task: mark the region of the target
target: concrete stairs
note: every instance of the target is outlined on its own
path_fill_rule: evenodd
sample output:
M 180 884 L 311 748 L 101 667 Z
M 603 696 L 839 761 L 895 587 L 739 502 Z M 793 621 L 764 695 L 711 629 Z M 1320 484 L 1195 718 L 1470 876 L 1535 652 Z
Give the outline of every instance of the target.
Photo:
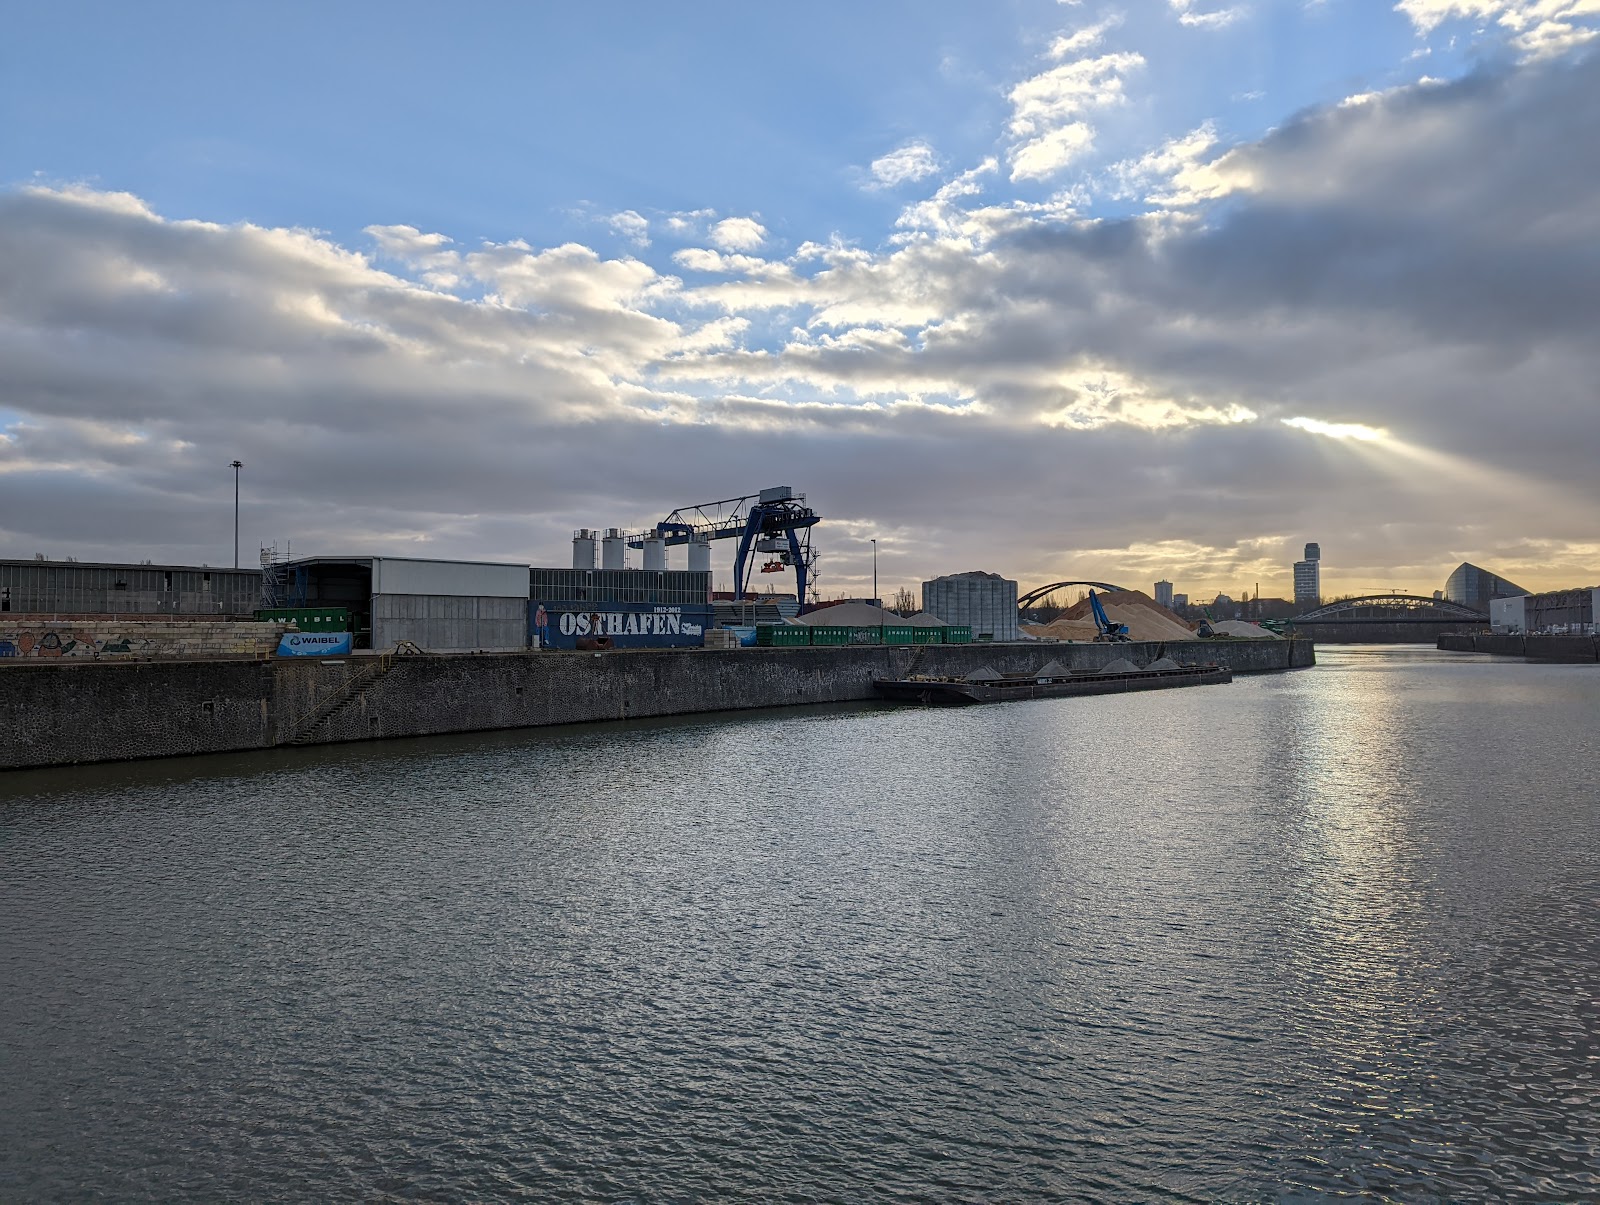
M 327 738 L 327 729 L 338 716 L 367 697 L 368 693 L 392 668 L 397 652 L 393 651 L 360 660 L 361 664 L 340 683 L 314 702 L 308 711 L 296 720 L 286 743 L 296 745 L 323 744 Z

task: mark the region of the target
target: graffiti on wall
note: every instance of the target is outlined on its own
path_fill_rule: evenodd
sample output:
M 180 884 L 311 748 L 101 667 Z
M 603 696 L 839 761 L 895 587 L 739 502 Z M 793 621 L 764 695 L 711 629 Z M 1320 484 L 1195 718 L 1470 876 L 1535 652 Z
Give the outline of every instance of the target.
M 86 629 L 64 626 L 40 631 L 0 631 L 0 658 L 42 658 L 97 657 L 103 655 L 152 655 L 160 650 L 157 640 L 133 638 L 125 635 L 107 635 Z
M 275 648 L 287 625 L 251 622 L 168 625 L 106 620 L 93 623 L 61 621 L 24 621 L 0 615 L 0 659 L 63 659 L 266 656 Z

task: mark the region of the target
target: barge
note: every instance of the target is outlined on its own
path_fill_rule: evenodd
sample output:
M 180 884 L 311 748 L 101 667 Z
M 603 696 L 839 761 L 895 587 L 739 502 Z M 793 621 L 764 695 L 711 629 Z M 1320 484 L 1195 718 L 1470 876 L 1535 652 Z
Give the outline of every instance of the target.
M 962 705 L 1024 699 L 1072 697 L 1231 683 L 1233 673 L 1228 666 L 1215 664 L 1178 665 L 1169 661 L 1141 669 L 1123 662 L 1127 669 L 1107 668 L 1098 672 L 1074 673 L 1054 663 L 1035 674 L 1001 674 L 979 671 L 964 678 L 915 676 L 902 679 L 874 679 L 875 693 L 886 699 L 930 705 Z

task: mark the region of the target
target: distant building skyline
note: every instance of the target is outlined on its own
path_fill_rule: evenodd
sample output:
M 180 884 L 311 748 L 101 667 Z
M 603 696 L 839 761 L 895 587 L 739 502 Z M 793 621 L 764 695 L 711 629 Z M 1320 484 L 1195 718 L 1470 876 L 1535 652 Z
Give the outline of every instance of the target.
M 1320 569 L 1321 553 L 1319 542 L 1307 542 L 1304 547 L 1304 559 L 1293 564 L 1294 601 L 1296 605 L 1314 605 L 1321 601 Z

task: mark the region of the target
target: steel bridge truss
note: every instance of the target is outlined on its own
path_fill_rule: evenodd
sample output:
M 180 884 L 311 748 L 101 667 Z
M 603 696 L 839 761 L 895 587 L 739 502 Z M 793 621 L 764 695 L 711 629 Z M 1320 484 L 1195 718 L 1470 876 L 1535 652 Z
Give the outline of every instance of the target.
M 1339 600 L 1295 617 L 1293 623 L 1298 624 L 1313 622 L 1343 622 L 1367 620 L 1389 622 L 1487 621 L 1487 615 L 1470 607 L 1444 599 L 1398 593 L 1389 593 Z M 1391 614 L 1372 614 L 1385 611 Z
M 1093 581 L 1061 581 L 1037 588 L 1019 597 L 1017 601 L 1019 612 L 1027 610 L 1041 603 L 1057 590 L 1075 586 L 1095 589 L 1104 592 L 1123 592 L 1125 588 L 1103 582 Z

